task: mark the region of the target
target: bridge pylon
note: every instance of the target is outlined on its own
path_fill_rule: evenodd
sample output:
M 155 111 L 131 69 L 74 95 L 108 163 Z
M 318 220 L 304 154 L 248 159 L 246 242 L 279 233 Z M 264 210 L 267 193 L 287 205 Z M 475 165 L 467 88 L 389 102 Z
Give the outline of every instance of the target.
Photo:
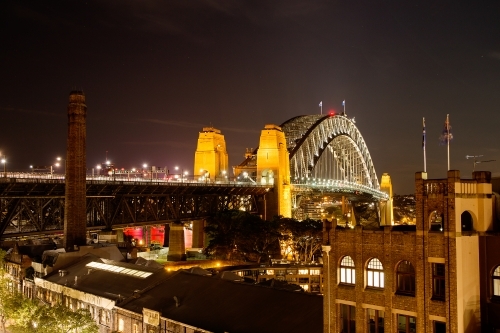
M 206 179 L 208 181 L 214 181 L 218 179 L 223 180 L 226 178 L 228 165 L 228 155 L 226 149 L 226 145 L 224 137 L 221 133 L 221 131 L 213 127 L 204 127 L 202 131 L 199 134 L 197 149 L 195 153 L 194 169 L 193 171 L 195 179 L 202 178 Z
M 274 185 L 274 192 L 266 196 L 265 218 L 269 219 L 276 215 L 280 215 L 287 218 L 291 217 L 291 199 L 290 176 L 290 161 L 286 143 L 285 134 L 279 126 L 275 125 L 265 125 L 265 127 L 261 132 L 259 147 L 257 153 L 257 170 L 256 179 L 257 183 Z
M 388 173 L 383 173 L 380 184 L 380 190 L 388 195 L 388 199 L 384 201 L 380 201 L 380 225 L 394 225 L 393 208 L 393 202 L 392 204 L 393 196 L 393 191 L 391 179 Z

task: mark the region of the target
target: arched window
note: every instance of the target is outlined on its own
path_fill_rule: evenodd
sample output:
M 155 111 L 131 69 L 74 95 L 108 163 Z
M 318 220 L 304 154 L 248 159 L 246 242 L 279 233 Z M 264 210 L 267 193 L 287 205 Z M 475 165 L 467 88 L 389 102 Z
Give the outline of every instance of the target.
M 472 231 L 473 229 L 473 223 L 471 214 L 468 212 L 466 211 L 461 214 L 461 225 L 462 231 Z
M 494 271 L 492 275 L 493 294 L 493 296 L 497 296 L 500 297 L 500 266 L 497 266 Z
M 342 258 L 340 265 L 340 283 L 349 284 L 355 284 L 355 267 L 354 262 L 350 256 L 346 256 Z
M 367 268 L 367 286 L 377 288 L 384 288 L 384 277 L 383 266 L 381 262 L 376 258 L 374 258 L 369 261 Z
M 408 261 L 404 260 L 398 264 L 396 272 L 397 286 L 397 293 L 400 294 L 415 296 L 415 271 L 413 265 Z
M 439 212 L 436 210 L 435 210 L 431 212 L 429 219 L 430 227 L 429 225 L 429 230 L 432 231 L 443 231 L 443 214 Z

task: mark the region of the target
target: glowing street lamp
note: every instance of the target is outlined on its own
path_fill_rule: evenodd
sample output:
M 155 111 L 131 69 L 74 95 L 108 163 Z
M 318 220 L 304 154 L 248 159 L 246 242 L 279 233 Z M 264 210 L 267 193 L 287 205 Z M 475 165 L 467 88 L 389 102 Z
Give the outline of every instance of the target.
M 55 165 L 57 167 L 61 166 L 62 162 L 63 160 L 64 162 L 64 174 L 66 174 L 66 165 L 67 161 L 61 157 L 57 157 L 56 159 L 57 161 Z
M 3 167 L 4 171 L 4 177 L 7 177 L 6 170 L 6 165 L 7 161 L 5 156 L 3 156 L 1 160 L 2 165 L 3 163 L 4 169 Z

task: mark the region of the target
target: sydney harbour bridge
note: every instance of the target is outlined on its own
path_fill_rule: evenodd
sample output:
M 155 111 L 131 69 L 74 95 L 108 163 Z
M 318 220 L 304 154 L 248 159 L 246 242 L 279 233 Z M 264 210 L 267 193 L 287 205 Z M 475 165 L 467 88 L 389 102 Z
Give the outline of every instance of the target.
M 344 215 L 346 202 L 361 201 L 376 204 L 379 209 L 389 201 L 390 191 L 381 189 L 368 148 L 353 119 L 349 119 L 345 114 L 332 115 L 306 115 L 294 117 L 275 127 L 284 137 L 286 144 L 287 171 L 271 182 L 264 174 L 280 172 L 267 164 L 265 171 L 259 170 L 259 149 L 265 151 L 261 145 L 247 161 L 254 161 L 253 170 L 251 162 L 235 168 L 235 177 L 230 179 L 224 176 L 227 172 L 220 167 L 204 166 L 205 171 L 188 179 L 146 176 L 139 178 L 118 170 L 107 176 L 86 175 L 86 192 L 87 230 L 109 230 L 135 226 L 166 224 L 177 221 L 200 220 L 223 210 L 238 209 L 255 213 L 269 219 L 281 212 L 268 203 L 273 201 L 272 196 L 279 196 L 274 201 L 287 201 L 291 208 L 290 217 L 306 218 L 301 204 L 315 196 L 331 196 L 341 202 Z M 6 172 L 0 178 L 0 235 L 2 239 L 59 232 L 64 228 L 65 175 Z M 278 188 L 284 183 L 290 192 L 283 192 Z M 217 153 L 219 144 L 209 150 L 210 154 Z M 195 160 L 195 174 L 199 166 Z

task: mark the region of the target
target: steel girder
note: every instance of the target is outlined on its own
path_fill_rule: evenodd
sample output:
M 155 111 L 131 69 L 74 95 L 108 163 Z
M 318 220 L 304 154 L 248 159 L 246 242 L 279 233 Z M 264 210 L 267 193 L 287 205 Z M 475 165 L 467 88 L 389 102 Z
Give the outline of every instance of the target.
M 270 187 L 259 185 L 176 183 L 154 182 L 100 181 L 90 180 L 87 184 L 87 228 L 111 229 L 115 227 L 166 223 L 171 221 L 195 219 L 212 215 L 218 211 L 236 209 L 257 212 L 257 201 L 269 191 Z M 4 238 L 9 237 L 51 232 L 62 232 L 64 224 L 64 195 L 65 187 L 64 180 L 42 179 L 0 178 L 0 237 Z
M 306 115 L 293 118 L 282 124 L 281 127 L 285 134 L 290 155 L 290 164 L 292 180 L 306 179 L 315 177 L 333 179 L 366 186 L 374 190 L 380 189 L 374 166 L 367 146 L 361 134 L 352 120 L 342 115 Z M 321 165 L 328 170 L 323 164 L 334 163 L 340 172 L 327 174 L 313 171 Z M 331 152 L 331 158 L 326 158 L 322 155 L 326 152 Z

